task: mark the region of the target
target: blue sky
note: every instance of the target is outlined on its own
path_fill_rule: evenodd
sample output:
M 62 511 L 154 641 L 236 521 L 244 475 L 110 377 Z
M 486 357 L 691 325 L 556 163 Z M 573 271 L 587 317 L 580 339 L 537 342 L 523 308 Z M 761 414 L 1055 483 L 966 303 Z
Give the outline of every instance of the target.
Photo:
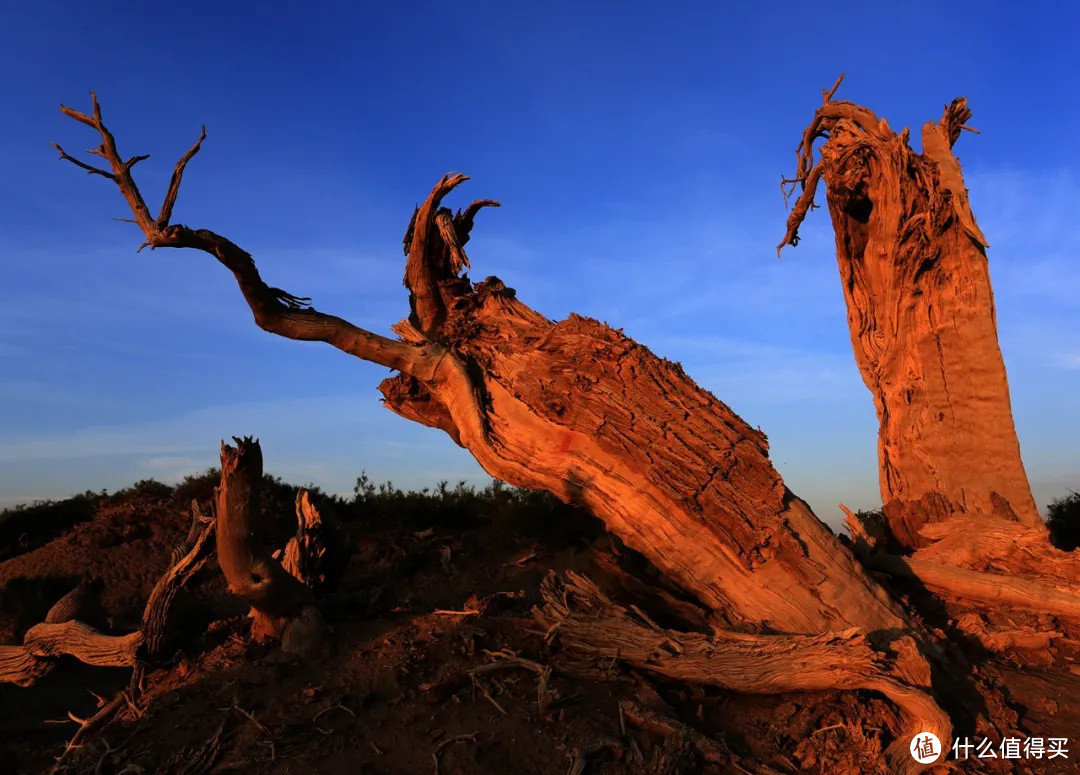
M 482 214 L 469 249 L 475 276 L 498 275 L 530 305 L 555 319 L 574 311 L 606 320 L 671 359 L 770 436 L 773 458 L 789 485 L 832 523 L 838 502 L 861 508 L 878 503 L 874 412 L 851 355 L 827 213 L 812 213 L 799 248 L 774 256 L 786 215 L 777 182 L 793 169 L 795 144 L 827 84 L 847 72 L 840 96 L 863 103 L 899 127 L 935 119 L 953 96 L 968 95 L 981 136 L 964 135 L 958 146 L 976 214 L 989 240 L 1000 332 L 1024 457 L 1040 506 L 1080 485 L 1080 272 L 1075 204 L 1080 194 L 1076 57 L 1068 53 L 1080 14 L 1071 4 L 907 3 L 895 7 L 786 4 L 261 3 L 180 4 L 6 3 L 0 9 L 3 120 L 0 149 L 0 505 L 155 477 L 170 480 L 215 463 L 218 439 L 247 432 L 261 436 L 271 472 L 347 492 L 360 471 L 407 486 L 488 478 L 443 434 L 399 419 L 380 406 L 375 386 L 387 372 L 321 345 L 288 342 L 257 330 L 230 276 L 203 253 L 171 251 L 134 253 L 140 237 L 113 185 L 57 161 L 50 140 L 73 152 L 95 145 L 91 132 L 58 114 L 58 102 L 86 110 L 94 88 L 123 154 L 152 153 L 136 170 L 145 195 L 156 207 L 175 161 L 205 123 L 209 137 L 190 167 L 173 220 L 221 232 L 254 254 L 267 281 L 380 333 L 407 312 L 399 242 L 414 205 L 447 170 L 473 176 L 454 203 L 494 196 L 505 206 Z

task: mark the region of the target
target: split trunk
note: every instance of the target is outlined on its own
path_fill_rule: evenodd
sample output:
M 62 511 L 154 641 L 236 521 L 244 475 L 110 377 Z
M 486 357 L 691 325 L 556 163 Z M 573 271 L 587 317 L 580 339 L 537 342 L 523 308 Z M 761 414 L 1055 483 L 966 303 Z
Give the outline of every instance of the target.
M 825 182 L 855 359 L 875 402 L 879 423 L 879 454 L 882 515 L 857 518 L 849 512 L 848 525 L 868 566 L 914 579 L 939 595 L 994 616 L 999 606 L 1080 622 L 1080 560 L 1051 546 L 1031 493 L 1014 427 L 1006 372 L 999 346 L 987 255 L 988 244 L 972 212 L 959 163 L 952 149 L 971 114 L 963 97 L 946 106 L 942 119 L 922 126 L 922 154 L 910 149 L 908 129 L 897 133 L 868 109 L 832 98 L 837 82 L 805 131 L 799 146 L 797 176 L 786 183 L 802 186 L 780 246 L 798 243 L 798 229 L 812 205 L 819 181 Z M 979 632 L 985 643 L 1017 642 L 1014 636 Z M 1056 629 L 1055 623 L 1033 622 L 1034 630 Z M 1023 637 L 1022 641 L 1045 644 L 1045 638 Z M 814 142 L 825 137 L 815 160 Z M 1015 627 L 1007 615 L 1002 626 Z
M 874 397 L 879 424 L 878 447 L 881 497 L 893 540 L 900 549 L 914 549 L 927 543 L 918 533 L 922 526 L 961 514 L 979 514 L 1001 518 L 1034 528 L 1042 525 L 1025 473 L 1013 420 L 1005 368 L 998 342 L 994 302 L 986 252 L 988 245 L 972 214 L 960 166 L 951 149 L 970 114 L 962 97 L 947 107 L 942 120 L 923 125 L 921 155 L 908 146 L 908 130 L 897 133 L 865 107 L 831 99 L 831 91 L 805 133 L 799 148 L 799 173 L 794 181 L 805 186 L 789 221 L 783 245 L 798 243 L 798 227 L 811 205 L 818 180 L 825 181 L 853 350 L 864 381 Z M 827 137 L 814 162 L 814 140 Z

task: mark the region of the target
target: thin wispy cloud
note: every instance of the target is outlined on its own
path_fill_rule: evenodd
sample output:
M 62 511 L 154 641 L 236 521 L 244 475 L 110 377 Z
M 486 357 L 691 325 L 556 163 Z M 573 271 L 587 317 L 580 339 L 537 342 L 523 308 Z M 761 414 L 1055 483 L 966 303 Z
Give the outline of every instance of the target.
M 877 487 L 874 409 L 853 361 L 828 211 L 820 208 L 804 222 L 799 247 L 774 256 L 787 214 L 777 183 L 793 170 L 795 145 L 838 67 L 849 72 L 840 96 L 866 104 L 895 125 L 918 127 L 959 91 L 968 93 L 982 135 L 958 143 L 976 215 L 989 240 L 999 328 L 1025 460 L 1041 499 L 1073 476 L 1062 461 L 1080 460 L 1075 394 L 1080 393 L 1080 263 L 1073 211 L 1080 192 L 1080 160 L 1068 139 L 1077 108 L 1067 101 L 1036 123 L 1017 101 L 1050 72 L 1067 84 L 1080 77 L 1079 62 L 1062 54 L 1071 25 L 1043 26 L 1023 55 L 967 44 L 957 57 L 955 35 L 868 5 L 864 10 L 883 35 L 858 35 L 846 10 L 826 9 L 801 25 L 776 26 L 774 8 L 700 6 L 664 16 L 630 4 L 615 23 L 595 9 L 543 6 L 520 12 L 479 6 L 415 14 L 393 5 L 358 4 L 295 18 L 288 50 L 252 65 L 251 55 L 277 34 L 274 15 L 215 25 L 180 50 L 159 46 L 152 31 L 184 24 L 208 6 L 150 6 L 114 20 L 114 35 L 129 42 L 125 58 L 97 46 L 74 53 L 65 43 L 99 22 L 89 4 L 45 20 L 29 5 L 5 8 L 0 15 L 26 31 L 0 50 L 0 65 L 27 76 L 0 85 L 13 116 L 0 148 L 0 281 L 0 502 L 180 475 L 215 463 L 218 438 L 252 432 L 264 438 L 268 470 L 344 492 L 362 468 L 402 483 L 485 476 L 444 434 L 400 420 L 379 406 L 375 385 L 388 373 L 319 344 L 288 342 L 257 329 L 231 275 L 210 256 L 180 249 L 136 252 L 138 228 L 111 220 L 128 214 L 114 185 L 59 163 L 46 141 L 83 149 L 93 137 L 55 111 L 58 100 L 79 106 L 92 85 L 125 153 L 152 153 L 136 170 L 147 200 L 157 206 L 173 165 L 204 122 L 210 136 L 186 173 L 175 221 L 220 232 L 254 255 L 268 284 L 313 297 L 315 306 L 383 334 L 407 313 L 401 240 L 413 207 L 449 169 L 474 176 L 445 202 L 453 208 L 490 195 L 505 206 L 481 215 L 468 248 L 474 280 L 497 274 L 531 307 L 554 319 L 576 312 L 609 322 L 662 356 L 682 362 L 691 376 L 770 435 L 774 459 L 791 487 L 827 515 L 842 501 L 853 507 L 873 505 Z M 428 90 L 418 110 L 416 85 L 432 79 L 429 62 L 377 39 L 386 26 L 472 42 L 455 53 L 454 71 L 469 74 L 467 88 Z M 808 37 L 852 63 L 790 68 L 771 52 L 799 47 Z M 970 19 L 973 41 L 992 30 L 1000 10 Z M 912 36 L 926 42 L 926 56 L 910 58 Z M 486 34 L 515 21 L 516 35 Z M 626 44 L 630 29 L 650 31 Z

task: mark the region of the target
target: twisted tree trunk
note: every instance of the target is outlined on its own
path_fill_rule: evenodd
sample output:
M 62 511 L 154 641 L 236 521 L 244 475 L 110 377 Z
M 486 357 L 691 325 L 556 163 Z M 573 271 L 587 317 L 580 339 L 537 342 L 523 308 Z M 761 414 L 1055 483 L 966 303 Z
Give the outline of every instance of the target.
M 897 133 L 865 107 L 832 99 L 837 82 L 805 131 L 798 148 L 798 173 L 788 184 L 802 186 L 778 250 L 798 243 L 798 229 L 812 205 L 819 181 L 825 181 L 855 360 L 874 398 L 879 421 L 879 454 L 882 516 L 857 518 L 849 512 L 848 526 L 867 565 L 916 580 L 938 594 L 965 605 L 981 602 L 990 613 L 999 605 L 1080 621 L 1080 558 L 1054 549 L 1035 506 L 1021 458 L 1012 416 L 1006 374 L 999 346 L 986 251 L 988 244 L 972 214 L 959 163 L 951 150 L 971 115 L 963 97 L 946 106 L 942 120 L 923 125 L 921 155 L 908 147 L 909 130 Z M 987 644 L 1018 641 L 979 633 Z M 813 143 L 824 136 L 815 162 Z M 1025 637 L 1026 642 L 1045 643 L 1045 639 Z M 894 555 L 915 552 L 909 559 Z

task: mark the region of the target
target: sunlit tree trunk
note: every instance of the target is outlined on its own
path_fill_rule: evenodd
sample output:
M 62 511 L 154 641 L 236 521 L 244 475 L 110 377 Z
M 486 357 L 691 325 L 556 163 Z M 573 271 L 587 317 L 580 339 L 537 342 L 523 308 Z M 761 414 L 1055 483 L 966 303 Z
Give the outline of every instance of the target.
M 825 181 L 853 350 L 864 381 L 873 395 L 880 426 L 878 444 L 881 494 L 888 523 L 896 543 L 905 550 L 926 544 L 918 532 L 923 525 L 961 514 L 995 516 L 1034 528 L 1042 526 L 1023 465 L 1013 420 L 1005 368 L 998 343 L 995 310 L 986 252 L 988 245 L 973 216 L 958 161 L 950 150 L 971 114 L 962 98 L 948 106 L 941 121 L 923 125 L 921 155 L 909 147 L 907 129 L 897 134 L 868 110 L 845 101 L 833 101 L 830 94 L 806 131 L 800 145 L 798 182 L 804 185 L 781 246 L 798 242 L 797 229 L 812 202 L 818 180 Z M 826 136 L 815 162 L 812 143 Z

